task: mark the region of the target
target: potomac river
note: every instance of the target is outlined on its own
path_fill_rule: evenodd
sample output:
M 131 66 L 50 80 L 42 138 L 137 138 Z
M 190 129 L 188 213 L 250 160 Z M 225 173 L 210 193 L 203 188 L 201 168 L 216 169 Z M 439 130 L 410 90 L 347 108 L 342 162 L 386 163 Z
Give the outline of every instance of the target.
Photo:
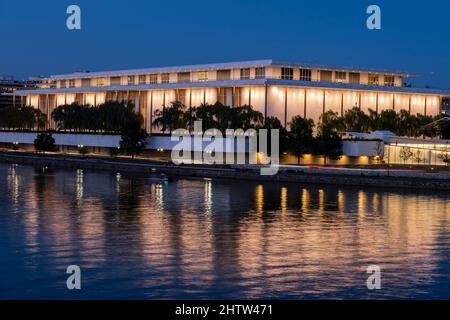
M 450 298 L 450 194 L 446 192 L 428 192 L 421 190 L 406 190 L 310 185 L 295 183 L 238 181 L 214 179 L 177 179 L 169 182 L 144 174 L 89 170 L 39 167 L 0 163 L 0 299 L 133 299 L 177 299 L 238 299 L 279 298 L 283 299 L 322 298 Z M 81 267 L 81 290 L 68 290 L 66 269 L 70 264 Z M 366 269 L 373 264 L 381 268 L 381 290 L 368 290 Z

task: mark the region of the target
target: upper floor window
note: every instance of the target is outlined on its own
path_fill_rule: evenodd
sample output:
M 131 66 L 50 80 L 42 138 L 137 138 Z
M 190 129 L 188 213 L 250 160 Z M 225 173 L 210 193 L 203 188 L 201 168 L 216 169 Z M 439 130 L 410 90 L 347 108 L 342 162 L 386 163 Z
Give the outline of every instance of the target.
M 96 86 L 104 86 L 105 84 L 105 79 L 103 78 L 96 78 Z
M 190 72 L 180 72 L 177 74 L 178 80 L 178 82 L 190 82 L 191 80 L 190 76 L 191 76 Z
M 293 75 L 294 71 L 293 68 L 287 68 L 283 67 L 282 69 L 281 67 L 281 79 L 288 80 L 293 80 Z
M 170 81 L 170 74 L 168 73 L 162 73 L 161 76 L 161 83 L 169 83 Z
M 82 79 L 82 87 L 90 87 L 91 85 L 91 79 L 87 78 L 88 79 Z
M 312 81 L 312 73 L 311 69 L 300 69 L 300 80 L 303 81 Z
M 146 75 L 139 75 L 139 84 L 145 84 L 146 82 Z
M 379 75 L 375 74 L 369 74 L 368 77 L 368 84 L 371 85 L 379 85 Z
M 320 72 L 320 81 L 325 82 L 332 82 L 332 71 L 322 70 Z
M 231 78 L 231 71 L 230 69 L 227 69 L 223 70 L 218 70 L 217 73 L 217 80 L 222 81 L 226 80 L 230 80 Z
M 336 78 L 336 82 L 341 83 L 346 82 L 347 78 L 347 73 L 345 72 L 336 71 L 336 75 L 335 73 Z
M 135 76 L 133 75 L 129 76 L 128 75 L 127 81 L 128 85 L 134 85 L 135 83 Z
M 74 88 L 75 86 L 75 79 L 69 79 L 69 88 Z
M 60 82 L 60 86 L 61 88 L 65 88 L 66 86 L 66 80 L 61 80 Z
M 265 78 L 265 68 L 263 67 L 259 67 L 255 68 L 255 78 L 257 79 L 261 79 Z
M 395 86 L 395 76 L 391 75 L 385 75 L 384 78 L 384 85 L 387 86 Z
M 149 77 L 149 83 L 152 84 L 157 84 L 158 80 L 158 75 L 156 74 L 150 74 Z
M 199 72 L 198 73 L 198 81 L 205 82 L 203 81 L 208 81 L 208 71 L 201 71 Z
M 241 69 L 240 70 L 240 79 L 242 80 L 246 80 L 250 79 L 250 68 L 243 68 Z
M 121 78 L 119 77 L 111 77 L 110 81 L 112 86 L 116 86 L 121 85 Z
M 360 73 L 358 73 L 350 72 L 349 75 L 349 83 L 354 84 L 360 84 Z

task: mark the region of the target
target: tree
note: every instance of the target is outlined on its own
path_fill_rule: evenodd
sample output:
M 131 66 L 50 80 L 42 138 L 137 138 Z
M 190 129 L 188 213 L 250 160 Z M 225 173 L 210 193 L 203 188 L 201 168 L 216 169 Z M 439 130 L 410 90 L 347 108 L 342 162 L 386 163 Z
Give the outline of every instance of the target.
M 440 153 L 438 157 L 447 165 L 450 165 L 450 153 L 448 152 L 443 152 L 441 153 Z
M 12 129 L 32 130 L 37 127 L 37 129 L 41 129 L 45 127 L 47 120 L 47 116 L 38 109 L 31 106 L 6 106 L 0 108 L 0 127 Z
M 370 109 L 367 111 L 369 112 L 368 116 L 369 130 L 373 132 L 381 129 L 381 124 L 380 115 L 376 110 Z
M 192 118 L 196 121 L 201 121 L 203 130 L 205 131 L 209 129 L 219 129 L 220 125 L 218 120 L 219 112 L 222 109 L 219 103 L 213 105 L 206 103 L 204 103 L 199 106 L 192 108 L 192 112 L 193 114 Z
M 398 131 L 397 130 L 397 120 L 398 120 L 396 112 L 392 109 L 388 109 L 380 112 L 379 125 L 378 131 L 379 130 L 386 130 L 394 132 Z
M 246 130 L 263 126 L 264 120 L 263 114 L 258 111 L 254 110 L 252 106 L 248 105 L 233 107 L 225 106 L 219 102 L 214 103 L 216 104 L 201 104 L 199 107 L 193 108 L 194 120 L 198 121 L 202 121 L 203 130 L 214 129 L 218 129 L 224 134 L 227 129 L 241 129 Z
M 46 127 L 48 121 L 47 118 L 47 114 L 45 114 L 38 109 L 36 109 L 32 107 L 29 107 L 33 109 L 36 120 L 37 129 L 40 130 Z
M 342 117 L 340 117 L 338 113 L 331 110 L 328 111 L 322 114 L 319 120 L 318 129 L 321 132 L 332 132 L 330 131 L 338 132 L 343 131 L 345 128 Z
M 55 108 L 51 115 L 59 130 L 65 130 L 81 132 L 95 132 L 100 131 L 110 133 L 120 133 L 121 129 L 128 118 L 133 117 L 135 113 L 135 108 L 133 104 L 128 102 L 108 101 L 98 106 L 82 105 L 75 102 L 69 105 L 62 105 Z
M 426 126 L 428 125 L 435 121 L 440 119 L 442 115 L 439 115 L 435 117 L 419 114 L 418 113 L 416 117 L 417 119 L 419 129 L 418 132 L 424 136 L 432 138 L 438 136 L 439 136 L 439 130 L 440 132 L 439 126 Z
M 35 150 L 39 152 L 40 151 L 44 153 L 47 152 L 54 151 L 55 149 L 55 139 L 53 138 L 51 133 L 45 133 L 45 132 L 37 135 L 36 139 L 34 140 L 34 144 Z
M 134 160 L 135 155 L 142 153 L 147 143 L 146 138 L 147 140 L 148 135 L 142 127 L 142 116 L 137 114 L 136 113 L 134 119 L 129 119 L 124 125 L 121 132 L 121 136 L 120 147 L 122 151 L 126 154 L 131 155 Z
M 402 159 L 405 163 L 414 156 L 413 152 L 412 152 L 410 147 L 402 147 L 400 150 L 399 155 L 400 159 Z
M 425 160 L 423 156 L 423 152 L 419 149 L 418 149 L 415 154 L 414 157 L 415 162 L 418 164 L 420 164 L 420 163 L 425 161 Z
M 186 130 L 187 124 L 187 114 L 185 113 L 186 109 L 185 105 L 178 101 L 176 101 L 171 103 L 171 106 L 163 107 L 162 110 L 157 109 L 155 112 L 156 117 L 153 122 L 153 126 L 157 127 L 161 127 L 163 132 L 169 131 L 170 132 L 180 128 L 185 128 Z
M 87 130 L 87 125 L 85 124 L 85 120 L 93 116 L 90 113 L 91 110 L 89 105 L 81 105 L 76 102 L 69 105 L 61 105 L 54 109 L 51 115 L 52 118 L 55 122 L 58 129 L 60 130 L 79 131 L 79 132 Z
M 324 166 L 327 166 L 328 159 L 337 160 L 341 159 L 342 153 L 342 140 L 340 136 L 339 136 L 337 132 L 332 131 L 330 132 L 320 132 L 317 136 L 314 143 L 315 153 L 319 155 L 323 156 L 324 162 Z
M 368 132 L 370 127 L 369 117 L 358 107 L 353 107 L 353 108 L 346 111 L 343 117 L 343 125 L 346 131 L 359 132 Z
M 268 155 L 272 154 L 271 153 L 271 140 L 272 142 L 271 130 L 279 130 L 279 151 L 281 152 L 285 152 L 287 148 L 287 142 L 288 134 L 287 130 L 283 126 L 278 118 L 274 117 L 267 117 L 264 121 L 264 125 L 259 128 L 268 130 L 268 135 L 267 139 L 268 145 Z
M 377 141 L 375 146 L 374 149 L 375 155 L 376 153 L 376 157 L 381 163 L 384 156 L 384 142 L 382 141 Z
M 232 129 L 240 129 L 246 130 L 254 128 L 258 128 L 264 124 L 264 117 L 262 113 L 253 109 L 252 105 L 242 105 L 244 106 L 234 107 L 235 108 L 226 107 L 232 115 L 231 117 L 232 121 L 231 121 L 230 125 Z M 272 123 L 273 125 L 273 120 Z
M 287 147 L 289 152 L 293 155 L 297 157 L 297 164 L 300 164 L 300 160 L 304 154 L 311 152 L 312 143 L 313 139 L 313 132 L 314 124 L 313 120 L 309 119 L 305 119 L 299 116 L 294 116 L 289 124 L 291 130 L 288 132 Z
M 318 133 L 314 142 L 313 147 L 315 154 L 324 157 L 324 166 L 327 166 L 328 159 L 337 160 L 341 158 L 342 152 L 342 140 L 338 133 L 338 131 L 342 122 L 336 112 L 329 111 L 322 116 L 320 121 Z
M 401 110 L 397 115 L 397 126 L 395 131 L 398 135 L 403 136 L 418 136 L 420 127 L 416 116 L 410 114 L 409 111 L 405 110 Z

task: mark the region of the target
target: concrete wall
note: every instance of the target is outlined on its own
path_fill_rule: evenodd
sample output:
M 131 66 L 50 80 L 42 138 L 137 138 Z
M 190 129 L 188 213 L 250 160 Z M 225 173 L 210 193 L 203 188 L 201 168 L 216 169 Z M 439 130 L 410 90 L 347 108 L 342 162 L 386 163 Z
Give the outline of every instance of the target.
M 54 133 L 52 135 L 55 140 L 55 144 L 61 146 L 77 146 L 82 145 L 86 147 L 92 147 L 115 148 L 119 147 L 121 138 L 119 135 L 80 134 L 72 134 L 68 133 L 62 134 Z M 17 143 L 25 145 L 33 145 L 37 135 L 36 133 L 8 132 L 0 132 L 0 143 Z M 181 141 L 181 138 L 175 137 L 173 139 L 169 136 L 150 136 L 147 141 L 147 149 L 155 150 L 162 149 L 166 151 L 171 150 Z M 237 151 L 238 142 L 234 138 L 234 144 L 229 144 L 231 143 L 230 139 L 222 138 L 218 138 L 215 144 L 216 148 L 216 151 L 222 152 L 227 150 L 227 145 L 234 146 L 233 150 Z M 192 137 L 190 143 L 192 151 L 201 151 L 213 141 L 212 139 L 203 141 L 203 144 L 194 144 L 194 140 Z M 247 138 L 243 143 L 243 149 L 247 151 L 249 150 L 249 143 Z
M 53 136 L 56 145 L 69 146 L 75 146 L 82 145 L 88 147 L 102 147 L 111 148 L 118 147 L 120 140 L 120 136 L 114 135 L 106 135 L 84 134 L 58 134 L 54 133 Z M 0 132 L 0 143 L 13 143 L 17 142 L 20 144 L 34 144 L 34 140 L 36 139 L 37 133 L 8 132 Z
M 355 140 L 357 141 L 343 141 L 343 154 L 354 157 L 369 156 L 369 157 L 382 156 L 384 153 L 378 154 L 384 150 L 384 143 L 381 141 L 361 141 Z
M 121 138 L 119 135 L 80 134 L 60 133 L 53 133 L 56 145 L 63 146 L 72 146 L 76 147 L 80 145 L 87 147 L 118 148 Z M 343 151 L 344 155 L 354 157 L 372 157 L 377 155 L 376 151 L 377 141 L 343 141 Z M 165 151 L 171 151 L 182 139 L 177 137 L 172 138 L 169 136 L 152 136 L 148 138 L 147 150 L 156 150 L 161 149 Z M 38 133 L 6 132 L 0 132 L 0 143 L 13 143 L 17 142 L 23 145 L 33 145 Z M 233 143 L 228 138 L 218 138 L 215 142 L 215 150 L 219 152 L 223 152 L 232 150 L 237 151 L 238 142 L 235 138 Z M 201 144 L 194 144 L 194 140 L 192 137 L 190 143 L 192 151 L 203 151 L 213 140 L 206 140 Z M 249 152 L 250 142 L 247 138 L 242 148 Z

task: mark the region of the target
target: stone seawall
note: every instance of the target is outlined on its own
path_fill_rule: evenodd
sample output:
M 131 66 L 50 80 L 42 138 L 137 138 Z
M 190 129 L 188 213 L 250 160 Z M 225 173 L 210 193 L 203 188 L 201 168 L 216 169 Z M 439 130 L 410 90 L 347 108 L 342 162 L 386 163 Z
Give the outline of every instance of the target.
M 261 176 L 259 167 L 232 167 L 205 165 L 187 165 L 177 166 L 172 164 L 143 162 L 119 161 L 94 158 L 78 159 L 79 158 L 24 155 L 16 155 L 5 153 L 0 153 L 0 162 L 40 166 L 84 169 L 89 170 L 102 170 L 128 172 L 132 173 L 161 174 L 174 178 L 183 177 L 212 178 L 277 182 L 293 182 L 305 184 L 318 184 L 390 188 L 402 188 L 434 190 L 450 190 L 450 173 L 433 173 L 392 171 L 368 170 L 334 170 L 326 168 L 314 168 L 281 166 L 279 174 L 272 176 Z

